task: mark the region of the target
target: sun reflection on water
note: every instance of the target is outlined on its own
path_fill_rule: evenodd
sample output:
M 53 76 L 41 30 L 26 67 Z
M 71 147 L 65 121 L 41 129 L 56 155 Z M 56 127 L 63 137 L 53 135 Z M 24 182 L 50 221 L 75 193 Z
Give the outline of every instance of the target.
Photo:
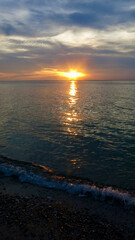
M 76 95 L 76 86 L 75 81 L 71 81 L 70 88 L 69 95 L 74 96 Z
M 80 159 L 74 159 L 70 160 L 70 163 L 72 164 L 73 168 L 79 168 L 77 169 L 81 168 L 81 163 Z
M 76 104 L 77 100 L 76 93 L 77 95 L 77 91 L 76 82 L 75 81 L 71 81 L 70 85 L 69 94 L 69 105 L 73 105 Z
M 67 125 L 67 130 L 68 134 L 74 135 L 77 136 L 78 134 L 77 128 L 77 124 L 81 119 L 79 117 L 80 114 L 78 113 L 76 105 L 78 100 L 77 92 L 77 88 L 76 81 L 71 81 L 70 84 L 70 86 L 68 94 L 69 95 L 68 102 L 69 107 L 67 112 L 65 112 L 65 120 L 64 125 Z
M 62 114 L 62 124 L 64 127 L 64 134 L 69 137 L 67 138 L 69 141 L 69 145 L 66 146 L 72 149 L 74 141 L 76 142 L 80 141 L 80 139 L 82 136 L 82 128 L 81 121 L 82 121 L 80 109 L 79 104 L 79 94 L 77 82 L 76 80 L 71 80 L 70 83 L 69 88 L 66 93 L 67 93 L 67 98 L 65 102 L 66 104 L 63 112 L 61 112 Z M 68 162 L 70 170 L 71 172 L 71 168 L 75 168 L 77 169 L 81 168 L 82 162 L 81 158 L 80 160 L 78 154 L 76 151 L 75 156 L 73 152 L 68 160 Z

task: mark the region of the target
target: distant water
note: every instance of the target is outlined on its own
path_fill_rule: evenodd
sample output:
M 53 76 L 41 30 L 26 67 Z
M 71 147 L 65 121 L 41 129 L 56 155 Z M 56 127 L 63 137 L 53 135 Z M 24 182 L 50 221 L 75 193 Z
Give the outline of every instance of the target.
M 35 82 L 0 82 L 0 155 L 17 160 L 19 165 L 19 161 L 23 161 L 27 163 L 33 163 L 44 166 L 50 169 L 57 175 L 61 175 L 69 178 L 87 179 L 92 182 L 99 184 L 135 190 L 135 82 L 131 81 L 43 81 L 37 81 Z M 7 169 L 2 171 L 8 171 L 8 167 Z M 3 164 L 0 169 L 3 168 Z

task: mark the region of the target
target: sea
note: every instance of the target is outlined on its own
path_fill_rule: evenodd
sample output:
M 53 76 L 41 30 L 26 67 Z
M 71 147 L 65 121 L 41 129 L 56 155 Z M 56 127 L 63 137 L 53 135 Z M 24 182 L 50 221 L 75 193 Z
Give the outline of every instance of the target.
M 28 182 L 48 188 L 53 188 L 82 196 L 91 194 L 97 198 L 102 198 L 111 197 L 130 204 L 135 204 L 135 198 L 132 196 L 135 191 L 135 81 L 94 81 L 65 80 L 61 81 L 0 81 L 0 172 L 6 176 L 16 176 L 22 182 Z

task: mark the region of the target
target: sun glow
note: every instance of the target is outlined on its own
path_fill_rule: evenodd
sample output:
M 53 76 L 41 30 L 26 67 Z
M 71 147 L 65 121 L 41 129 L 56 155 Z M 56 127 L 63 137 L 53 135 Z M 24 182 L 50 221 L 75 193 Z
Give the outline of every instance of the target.
M 71 79 L 76 79 L 76 78 L 85 76 L 85 74 L 78 72 L 76 70 L 72 70 L 69 72 L 59 72 L 60 77 L 61 76 L 64 76 Z
M 70 87 L 70 89 L 69 94 L 74 97 L 75 97 L 76 93 L 76 86 L 74 81 L 72 81 Z

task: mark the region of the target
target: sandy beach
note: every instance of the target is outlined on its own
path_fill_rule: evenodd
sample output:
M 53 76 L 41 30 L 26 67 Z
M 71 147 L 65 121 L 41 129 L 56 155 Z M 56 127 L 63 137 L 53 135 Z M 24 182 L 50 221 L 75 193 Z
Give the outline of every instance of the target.
M 0 230 L 1 240 L 8 239 L 60 239 L 93 239 L 97 240 L 106 239 L 110 240 L 125 239 L 134 239 L 135 235 L 135 214 L 133 210 L 125 209 L 121 205 L 111 204 L 108 202 L 104 202 L 96 201 L 90 197 L 88 198 L 73 196 L 63 191 L 48 189 L 27 183 L 20 183 L 17 178 L 5 177 L 1 174 L 0 179 Z

